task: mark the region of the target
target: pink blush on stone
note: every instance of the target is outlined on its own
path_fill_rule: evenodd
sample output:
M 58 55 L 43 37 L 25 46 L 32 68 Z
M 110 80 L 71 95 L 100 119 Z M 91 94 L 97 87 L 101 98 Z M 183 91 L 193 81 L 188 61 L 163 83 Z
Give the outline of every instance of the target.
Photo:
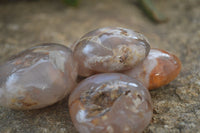
M 71 91 L 76 84 L 77 70 L 77 63 L 73 60 L 72 51 L 68 48 L 62 45 L 56 44 L 45 44 L 30 48 L 22 52 L 15 56 L 4 64 L 0 66 L 0 105 L 8 108 L 24 110 L 31 109 L 36 109 L 45 107 L 53 104 L 62 99 L 71 92 Z
M 118 27 L 107 27 L 103 28 L 97 29 L 86 34 L 81 38 L 74 44 L 74 56 L 77 61 L 79 65 L 78 73 L 80 76 L 84 76 L 86 77 L 92 75 L 96 73 L 111 72 L 117 72 L 130 69 L 134 66 L 140 62 L 145 59 L 145 58 L 148 54 L 150 49 L 150 46 L 147 39 L 141 34 L 132 30 Z
M 71 118 L 75 126 L 80 133 L 121 133 L 125 132 L 127 133 L 138 132 L 138 133 L 142 132 L 149 123 L 152 117 L 152 107 L 151 98 L 149 92 L 140 82 L 125 75 L 118 73 L 108 73 L 104 74 L 100 74 L 94 75 L 84 80 L 80 83 L 78 85 L 71 94 L 69 100 L 69 105 Z

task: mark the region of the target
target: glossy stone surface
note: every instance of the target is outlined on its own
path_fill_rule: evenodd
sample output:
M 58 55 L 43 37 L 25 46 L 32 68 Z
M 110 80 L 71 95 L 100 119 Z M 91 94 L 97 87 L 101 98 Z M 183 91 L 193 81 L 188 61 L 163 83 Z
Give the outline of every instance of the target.
M 123 74 L 117 73 L 107 73 L 105 74 L 100 74 L 94 75 L 84 80 L 80 83 L 78 85 L 71 94 L 69 100 L 70 115 L 75 126 L 80 133 L 131 133 L 135 132 L 139 133 L 143 131 L 145 127 L 149 124 L 152 117 L 152 109 L 151 98 L 148 90 L 138 81 L 127 76 Z
M 77 69 L 77 63 L 75 63 L 72 57 L 72 53 L 70 49 L 64 46 L 57 44 L 43 44 L 26 50 L 22 52 L 15 56 L 4 64 L 0 66 L 0 105 L 14 109 L 36 109 L 51 105 L 65 97 L 72 89 L 76 83 Z
M 148 41 L 143 35 L 132 30 L 118 27 L 107 27 L 103 28 L 97 29 L 86 34 L 79 40 L 75 43 L 74 54 L 75 59 L 78 61 L 79 65 L 79 69 L 78 71 L 79 75 L 84 76 L 89 76 L 96 73 L 103 72 L 115 72 L 125 70 L 127 70 L 131 68 L 143 60 L 148 55 L 150 48 Z
M 163 50 L 157 49 L 151 49 L 149 53 L 149 54 L 145 60 L 132 69 L 124 72 L 124 74 L 137 79 L 143 83 L 149 90 L 161 87 L 162 86 L 167 84 L 176 78 L 180 72 L 181 68 L 181 63 L 179 59 L 174 55 Z

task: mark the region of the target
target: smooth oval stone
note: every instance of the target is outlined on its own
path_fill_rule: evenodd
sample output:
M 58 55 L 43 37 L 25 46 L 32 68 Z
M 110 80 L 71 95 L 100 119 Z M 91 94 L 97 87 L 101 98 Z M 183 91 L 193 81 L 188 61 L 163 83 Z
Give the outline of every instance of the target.
M 141 34 L 132 30 L 118 27 L 107 27 L 103 28 L 97 29 L 88 33 L 75 43 L 74 50 L 74 56 L 77 61 L 78 61 L 79 67 L 78 74 L 86 77 L 96 73 L 103 72 L 116 72 L 130 69 L 137 64 L 143 60 L 148 55 L 150 48 L 150 46 L 147 39 Z
M 138 81 L 127 76 L 123 74 L 117 73 L 106 73 L 94 75 L 84 80 L 80 83 L 78 85 L 71 94 L 69 100 L 69 105 L 71 118 L 75 126 L 80 133 L 131 133 L 135 132 L 139 133 L 143 131 L 145 127 L 149 124 L 152 117 L 152 107 L 151 98 L 148 90 Z
M 163 50 L 157 49 L 151 49 L 149 53 L 149 54 L 145 60 L 133 68 L 124 72 L 123 73 L 131 77 L 135 78 L 140 81 L 150 90 L 161 87 L 162 86 L 167 84 L 176 78 L 180 72 L 181 68 L 181 63 L 179 59 L 174 55 L 167 52 Z
M 72 89 L 76 83 L 77 71 L 77 63 L 73 59 L 72 53 L 70 49 L 64 46 L 57 44 L 44 44 L 34 47 L 30 48 L 22 52 L 15 56 L 4 64 L 0 66 L 0 105 L 6 107 L 14 109 L 20 109 L 24 110 L 29 109 L 36 109 L 44 107 L 51 105 L 65 97 Z

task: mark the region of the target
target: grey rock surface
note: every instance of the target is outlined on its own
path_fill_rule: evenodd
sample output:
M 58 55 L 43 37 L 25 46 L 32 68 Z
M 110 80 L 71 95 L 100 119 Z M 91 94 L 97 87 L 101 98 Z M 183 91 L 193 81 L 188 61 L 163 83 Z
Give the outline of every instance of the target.
M 54 42 L 63 44 L 69 46 L 87 32 L 97 28 L 108 26 L 118 26 L 133 29 L 142 33 L 148 37 L 152 47 L 159 48 L 172 52 L 180 58 L 182 62 L 182 69 L 180 75 L 173 81 L 169 84 L 158 89 L 150 91 L 154 106 L 154 112 L 151 124 L 146 128 L 145 133 L 200 133 L 200 45 L 200 0 L 154 0 L 158 8 L 171 19 L 167 23 L 161 24 L 155 24 L 148 19 L 138 7 L 135 0 L 107 0 L 82 0 L 78 8 L 68 7 L 60 1 L 47 0 L 27 1 L 9 1 L 11 2 L 4 1 L 0 1 L 0 63 L 2 63 L 11 56 L 25 49 L 40 43 L 47 42 Z M 75 133 L 77 132 L 73 125 L 69 116 L 67 97 L 65 99 L 52 106 L 43 109 L 28 111 L 18 111 L 0 107 L 0 133 L 33 133 L 37 132 L 52 133 Z

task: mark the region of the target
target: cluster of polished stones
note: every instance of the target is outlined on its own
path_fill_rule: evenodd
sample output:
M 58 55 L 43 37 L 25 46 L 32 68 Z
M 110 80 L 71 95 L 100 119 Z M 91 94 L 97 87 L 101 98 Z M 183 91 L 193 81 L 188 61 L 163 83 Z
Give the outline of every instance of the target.
M 76 42 L 71 49 L 59 44 L 47 43 L 30 48 L 20 53 L 9 60 L 4 64 L 0 66 L 0 105 L 6 107 L 13 109 L 25 110 L 42 108 L 53 104 L 70 94 L 69 101 L 69 106 L 71 118 L 75 126 L 80 133 L 125 133 L 142 132 L 146 126 L 150 123 L 152 116 L 152 104 L 149 90 L 155 89 L 167 84 L 171 81 L 179 74 L 181 67 L 180 60 L 174 55 L 163 50 L 155 49 L 151 49 L 148 40 L 141 34 L 132 30 L 118 27 L 105 27 L 87 33 Z M 77 79 L 78 75 L 82 77 L 87 78 L 77 84 Z

